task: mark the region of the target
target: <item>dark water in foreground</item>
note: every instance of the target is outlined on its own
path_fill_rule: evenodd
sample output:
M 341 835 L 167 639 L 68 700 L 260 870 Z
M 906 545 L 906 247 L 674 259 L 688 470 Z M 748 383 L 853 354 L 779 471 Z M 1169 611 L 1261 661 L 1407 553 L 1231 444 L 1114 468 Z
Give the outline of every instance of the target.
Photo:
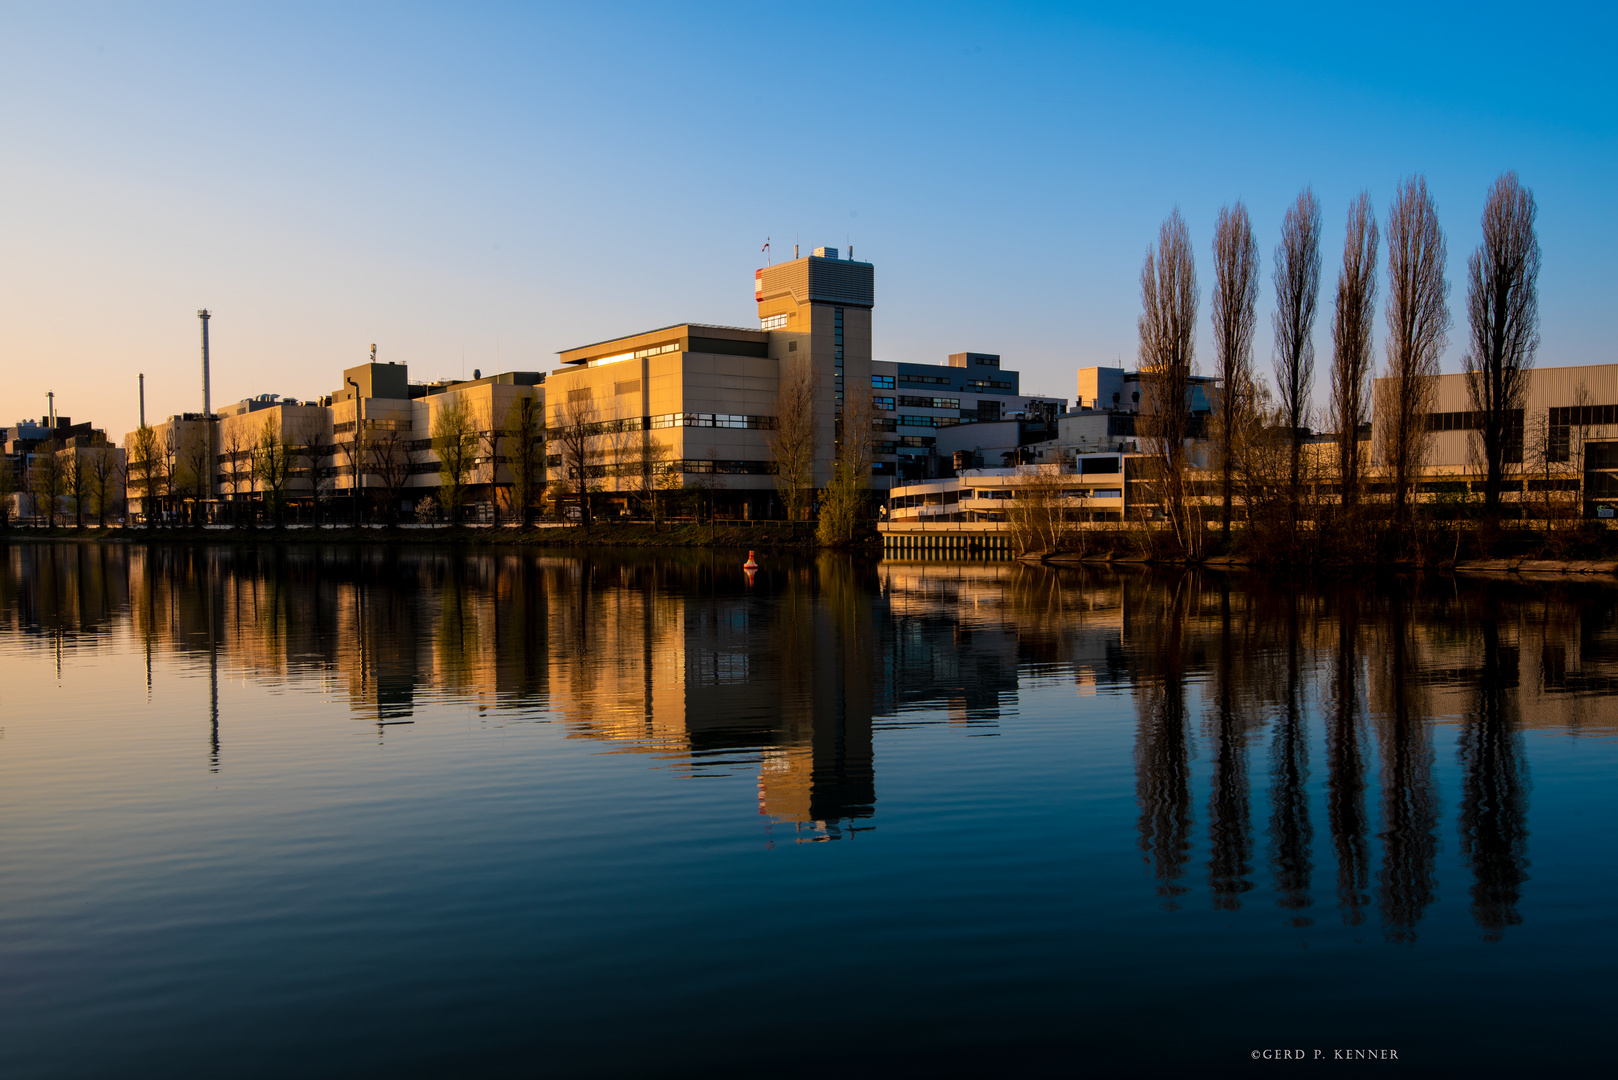
M 635 1075 L 1059 1075 L 1300 1070 L 1250 1057 L 1263 1049 L 1396 1051 L 1400 1062 L 1343 1068 L 1471 1075 L 1608 1068 L 1604 1040 L 1617 968 L 1618 642 L 1614 592 L 1603 588 L 1408 581 L 1375 586 L 983 565 L 774 560 L 749 586 L 730 553 L 620 555 L 19 544 L 0 549 L 0 1066 L 4 1076 L 468 1074 Z

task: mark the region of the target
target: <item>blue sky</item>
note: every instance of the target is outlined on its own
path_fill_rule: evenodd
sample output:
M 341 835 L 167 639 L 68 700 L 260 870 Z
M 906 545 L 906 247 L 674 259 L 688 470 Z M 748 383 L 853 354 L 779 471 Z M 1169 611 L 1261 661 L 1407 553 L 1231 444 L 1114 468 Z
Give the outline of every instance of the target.
M 1030 389 L 1073 397 L 1076 367 L 1134 360 L 1140 262 L 1162 219 L 1178 204 L 1192 229 L 1203 293 L 1199 362 L 1207 364 L 1211 225 L 1222 203 L 1245 199 L 1259 233 L 1266 284 L 1282 212 L 1306 183 L 1324 204 L 1326 296 L 1316 334 L 1320 385 L 1329 361 L 1330 298 L 1349 198 L 1366 188 L 1381 214 L 1401 176 L 1425 172 L 1449 240 L 1452 309 L 1458 317 L 1485 189 L 1501 171 L 1515 168 L 1540 201 L 1544 365 L 1609 362 L 1618 229 L 1613 9 L 1599 6 L 1357 5 L 1340 9 L 1197 5 L 753 5 L 134 6 L 0 5 L 0 417 L 39 415 L 52 388 L 62 412 L 122 432 L 135 423 L 135 372 L 147 372 L 149 416 L 199 408 L 195 309 L 213 309 L 214 405 L 263 391 L 305 397 L 329 392 L 372 343 L 421 378 L 553 366 L 557 349 L 682 320 L 752 324 L 751 278 L 767 235 L 777 253 L 849 242 L 877 267 L 876 356 L 933 363 L 960 349 L 1000 351 Z M 1267 309 L 1255 359 L 1271 365 Z M 1458 367 L 1463 327 L 1458 322 L 1445 367 Z

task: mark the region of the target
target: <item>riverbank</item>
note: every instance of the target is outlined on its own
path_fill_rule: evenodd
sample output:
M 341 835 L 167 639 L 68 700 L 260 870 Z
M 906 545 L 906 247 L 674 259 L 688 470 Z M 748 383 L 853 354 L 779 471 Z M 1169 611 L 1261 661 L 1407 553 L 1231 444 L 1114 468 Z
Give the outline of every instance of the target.
M 166 542 L 328 544 L 448 544 L 472 546 L 607 547 L 745 548 L 758 550 L 811 549 L 818 547 L 812 523 L 756 522 L 720 522 L 705 524 L 685 522 L 664 524 L 608 522 L 589 525 L 544 525 L 525 529 L 512 526 L 406 526 L 242 528 L 215 527 L 201 528 L 11 528 L 0 530 L 0 541 L 68 540 L 125 543 Z
M 1585 576 L 1618 580 L 1618 559 L 1503 558 L 1440 562 L 1424 568 L 1448 572 L 1463 576 L 1514 576 L 1526 578 L 1564 579 L 1570 576 Z M 1019 561 L 1061 566 L 1066 565 L 1104 566 L 1109 565 L 1162 565 L 1165 561 L 1126 555 L 1060 553 L 1053 555 L 1023 556 Z M 1268 566 L 1240 556 L 1214 556 L 1193 563 L 1181 560 L 1177 564 L 1216 570 L 1248 570 Z M 1416 568 L 1411 564 L 1388 564 L 1400 568 Z
M 1062 537 L 1063 545 L 1059 551 L 1037 551 L 1015 556 L 1021 562 L 1058 564 L 1138 564 L 1205 567 L 1211 569 L 1263 569 L 1283 573 L 1297 572 L 1350 573 L 1358 571 L 1421 570 L 1477 575 L 1591 575 L 1618 578 L 1618 531 L 1597 522 L 1563 530 L 1478 528 L 1467 530 L 1411 529 L 1401 537 L 1390 531 L 1378 537 L 1305 536 L 1292 551 L 1262 546 L 1243 533 L 1233 533 L 1228 545 L 1213 537 L 1201 551 L 1188 556 L 1167 530 L 1131 528 L 1087 531 Z
M 819 548 L 813 523 L 756 522 L 670 523 L 658 526 L 643 522 L 601 522 L 587 526 L 549 523 L 524 529 L 516 526 L 403 526 L 242 528 L 28 527 L 0 529 L 0 542 L 61 541 L 125 543 L 264 543 L 287 544 L 511 546 L 545 548 L 708 548 L 811 551 Z M 1128 530 L 1088 533 L 1083 551 L 1037 552 L 1019 556 L 1018 561 L 1055 564 L 1134 564 L 1200 566 L 1212 569 L 1250 569 L 1349 571 L 1357 569 L 1428 569 L 1468 575 L 1569 576 L 1618 577 L 1618 530 L 1604 529 L 1547 536 L 1525 531 L 1517 536 L 1462 534 L 1458 542 L 1429 545 L 1420 557 L 1384 558 L 1361 562 L 1319 557 L 1291 560 L 1241 551 L 1221 552 L 1215 543 L 1197 559 L 1150 543 L 1163 538 Z M 881 554 L 881 540 L 874 534 L 851 548 L 855 553 Z

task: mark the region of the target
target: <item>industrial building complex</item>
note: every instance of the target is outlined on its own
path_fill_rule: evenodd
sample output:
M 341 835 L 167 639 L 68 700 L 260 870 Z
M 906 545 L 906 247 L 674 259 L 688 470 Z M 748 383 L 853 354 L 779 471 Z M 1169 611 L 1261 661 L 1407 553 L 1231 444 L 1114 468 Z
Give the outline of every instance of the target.
M 299 400 L 267 394 L 212 409 L 206 310 L 198 312 L 202 335 L 202 409 L 147 422 L 142 377 L 140 426 L 116 444 L 95 428 L 54 414 L 1 429 L 0 510 L 15 518 L 75 512 L 150 522 L 226 523 L 270 515 L 283 522 L 525 519 L 533 514 L 609 516 L 645 513 L 650 499 L 672 513 L 695 509 L 725 519 L 781 518 L 775 450 L 783 378 L 798 370 L 812 386 L 813 488 L 830 481 L 845 413 L 871 417 L 869 487 L 881 501 L 882 529 L 894 536 L 1001 524 L 1021 476 L 1058 475 L 1074 520 L 1103 522 L 1150 516 L 1153 495 L 1136 426 L 1141 410 L 1141 375 L 1118 366 L 1079 369 L 1073 399 L 1025 394 L 1018 374 L 993 352 L 961 351 L 936 364 L 882 361 L 872 355 L 875 267 L 829 247 L 755 273 L 756 328 L 689 322 L 628 332 L 562 351 L 553 371 L 474 372 L 472 379 L 411 382 L 407 366 L 370 359 L 344 371 L 331 391 Z M 1618 497 L 1618 364 L 1534 370 L 1507 447 L 1506 502 L 1525 506 L 1549 491 L 1562 493 L 1584 516 L 1607 516 Z M 1419 496 L 1477 489 L 1476 428 L 1464 375 L 1438 377 Z M 1215 379 L 1196 377 L 1185 398 L 1194 445 L 1220 391 Z M 1375 490 L 1381 417 L 1362 429 Z M 1334 453 L 1329 437 L 1310 435 L 1312 455 Z

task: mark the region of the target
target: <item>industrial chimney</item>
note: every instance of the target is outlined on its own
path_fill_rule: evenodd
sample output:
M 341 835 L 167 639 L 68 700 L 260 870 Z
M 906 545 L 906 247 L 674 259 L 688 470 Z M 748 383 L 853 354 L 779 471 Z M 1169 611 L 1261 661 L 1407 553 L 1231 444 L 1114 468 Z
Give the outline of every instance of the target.
M 207 309 L 202 309 L 197 312 L 201 325 L 202 388 L 203 396 L 203 417 L 211 416 L 209 361 L 209 343 L 208 332 L 210 313 Z

